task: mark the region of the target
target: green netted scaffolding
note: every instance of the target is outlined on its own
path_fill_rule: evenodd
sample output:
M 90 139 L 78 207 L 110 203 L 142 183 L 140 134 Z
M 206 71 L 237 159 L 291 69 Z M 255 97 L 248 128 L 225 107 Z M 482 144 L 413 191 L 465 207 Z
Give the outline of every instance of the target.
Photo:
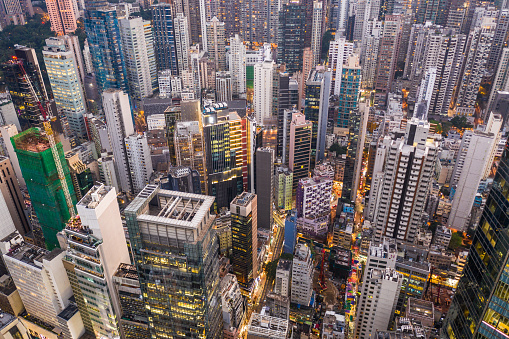
M 31 128 L 12 137 L 11 140 L 16 152 L 23 177 L 25 180 L 31 199 L 32 205 L 39 220 L 46 242 L 46 246 L 50 250 L 58 246 L 57 233 L 63 229 L 70 216 L 67 206 L 61 183 L 58 177 L 57 169 L 52 154 L 46 135 L 42 134 L 40 130 L 36 128 Z M 58 141 L 57 146 L 58 152 L 72 200 L 74 205 L 76 204 L 76 196 L 74 191 L 69 169 L 64 154 L 62 144 Z

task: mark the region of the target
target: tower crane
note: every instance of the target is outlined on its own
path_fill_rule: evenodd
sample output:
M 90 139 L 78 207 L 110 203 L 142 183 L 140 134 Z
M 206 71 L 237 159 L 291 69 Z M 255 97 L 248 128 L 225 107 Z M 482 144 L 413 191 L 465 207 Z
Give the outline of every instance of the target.
M 13 57 L 13 62 L 17 64 L 22 72 L 23 76 L 38 107 L 42 115 L 43 122 L 43 126 L 47 136 L 52 154 L 52 156 L 56 166 L 58 175 L 64 194 L 68 210 L 71 218 L 72 218 L 76 215 L 67 183 L 56 145 L 54 133 L 51 127 L 51 109 L 49 101 L 46 99 L 46 109 L 42 104 L 37 95 L 30 79 L 23 65 L 23 61 Z

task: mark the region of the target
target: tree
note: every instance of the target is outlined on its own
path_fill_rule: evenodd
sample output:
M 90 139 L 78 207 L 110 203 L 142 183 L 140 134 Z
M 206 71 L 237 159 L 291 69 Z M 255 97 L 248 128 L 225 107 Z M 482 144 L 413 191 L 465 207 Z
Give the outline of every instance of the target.
M 449 243 L 449 249 L 454 250 L 455 250 L 461 246 L 462 246 L 464 236 L 462 232 L 454 232 L 451 237 L 451 239 Z
M 144 10 L 142 7 L 140 11 L 141 12 L 132 13 L 131 17 L 132 16 L 138 16 L 142 18 L 144 20 L 150 20 L 152 19 L 151 15 L 151 11 L 149 10 Z
M 289 253 L 283 253 L 282 255 L 281 253 L 280 259 L 288 260 L 292 261 L 293 259 L 293 254 Z
M 335 143 L 328 149 L 332 152 L 336 152 L 336 156 L 337 156 L 348 153 L 347 152 L 347 147 L 343 146 L 341 146 L 337 143 Z
M 330 41 L 334 39 L 333 35 L 331 30 L 327 30 L 323 36 L 322 41 L 321 60 L 326 60 L 328 56 L 329 47 L 330 45 Z
M 471 128 L 473 127 L 470 123 L 469 125 L 467 118 L 464 116 L 456 116 L 450 120 L 451 124 L 458 129 L 462 130 L 467 128 Z
M 265 271 L 267 276 L 267 280 L 268 280 L 270 284 L 275 278 L 276 274 L 277 266 L 279 259 L 278 259 L 270 262 L 265 265 L 264 270 Z

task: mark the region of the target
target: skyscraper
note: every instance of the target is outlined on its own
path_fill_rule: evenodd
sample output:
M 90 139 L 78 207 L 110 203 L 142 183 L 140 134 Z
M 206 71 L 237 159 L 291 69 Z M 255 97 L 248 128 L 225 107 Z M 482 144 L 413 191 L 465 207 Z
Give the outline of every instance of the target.
M 323 24 L 322 26 L 324 8 L 323 7 L 323 2 L 315 0 L 313 3 L 312 34 L 311 32 L 311 49 L 313 53 L 313 60 L 312 65 L 313 67 L 320 63 L 321 63 L 321 44 L 323 32 L 322 33 Z
M 0 133 L 2 136 L 3 142 L 6 148 L 7 154 L 6 154 L 9 158 L 19 185 L 25 187 L 26 185 L 24 178 L 23 178 L 18 159 L 14 148 L 10 138 L 18 134 L 18 130 L 14 124 L 0 126 Z
M 86 9 L 85 20 L 85 29 L 92 59 L 97 85 L 100 92 L 110 88 L 118 89 L 128 91 L 128 84 L 126 66 L 124 56 L 122 52 L 122 43 L 120 29 L 116 9 L 107 7 L 102 7 L 96 8 Z
M 216 339 L 222 337 L 221 304 L 219 293 L 219 276 L 218 243 L 215 238 L 213 228 L 216 217 L 210 213 L 214 197 L 163 190 L 154 185 L 148 185 L 125 210 L 126 219 L 135 263 L 139 275 L 140 285 L 149 321 L 149 328 L 152 336 L 157 337 L 172 336 L 176 338 L 199 336 Z M 164 232 L 165 237 L 155 236 Z
M 347 62 L 349 57 L 353 52 L 353 43 L 347 42 L 345 38 L 338 35 L 337 34 L 335 40 L 330 42 L 329 53 L 329 67 L 332 72 L 332 78 L 331 93 L 335 95 L 339 96 L 340 92 L 340 87 L 341 83 L 340 80 L 342 76 L 342 69 L 343 65 Z
M 73 293 L 83 296 L 85 303 L 80 305 L 80 311 L 89 315 L 95 337 L 119 335 L 119 325 L 120 307 L 116 295 L 113 277 L 120 263 L 131 262 L 122 226 L 122 221 L 116 197 L 117 193 L 115 189 L 101 184 L 93 187 L 80 201 L 77 205 L 78 216 L 70 220 L 64 231 L 64 236 L 67 247 L 65 261 L 74 266 L 70 279 L 76 277 L 77 283 L 72 287 L 78 290 Z
M 257 125 L 263 125 L 265 120 L 269 118 L 272 114 L 273 94 L 273 87 L 272 87 L 274 63 L 272 60 L 264 60 L 263 62 L 255 64 L 254 69 L 254 86 L 253 101 L 254 111 L 256 118 Z
M 509 8 L 503 8 L 499 10 L 499 14 L 496 22 L 496 26 L 493 38 L 493 41 L 490 50 L 488 59 L 485 67 L 491 70 L 496 70 L 502 57 L 502 53 L 503 49 L 507 47 L 509 30 Z
M 277 57 L 277 64 L 286 64 L 286 71 L 292 74 L 302 69 L 302 55 L 304 47 L 305 33 L 305 24 L 306 18 L 305 9 L 305 5 L 301 4 L 297 1 L 293 1 L 285 4 L 279 14 L 278 40 Z
M 265 148 L 258 148 L 256 152 L 256 185 L 255 190 L 258 196 L 265 197 L 258 202 L 258 224 L 260 228 L 271 229 L 273 221 L 274 174 L 274 169 L 275 153 L 273 149 L 267 147 Z
M 166 3 L 159 3 L 151 6 L 153 25 L 154 45 L 158 70 L 163 70 L 170 69 L 173 74 L 179 74 L 179 68 L 177 64 L 177 53 L 175 43 L 176 40 L 174 34 L 174 15 L 172 11 L 172 4 Z M 179 25 L 176 29 L 180 34 L 183 27 Z
M 487 106 L 489 112 L 494 109 L 493 105 L 498 91 L 509 92 L 509 48 L 503 48 L 498 65 L 498 68 L 493 79 L 492 86 Z
M 140 17 L 133 17 L 119 20 L 120 31 L 122 42 L 123 53 L 125 58 L 125 64 L 127 72 L 127 78 L 129 85 L 129 93 L 132 99 L 137 100 L 141 100 L 146 97 L 152 96 L 153 92 L 157 87 L 157 77 L 156 62 L 154 52 L 154 46 L 152 32 L 152 27 L 149 20 L 144 20 Z
M 312 127 L 312 123 L 306 120 L 304 115 L 295 111 L 292 115 L 290 127 L 290 136 L 289 159 L 288 167 L 293 173 L 293 190 L 296 190 L 299 180 L 308 176 L 309 174 L 311 151 Z
M 46 45 L 43 51 L 43 56 L 56 105 L 63 110 L 63 112 L 67 118 L 70 127 L 77 137 L 82 138 L 87 138 L 87 133 L 83 115 L 86 110 L 86 104 L 77 60 L 73 51 L 69 49 L 66 43 L 66 37 L 59 37 L 46 39 Z
M 27 188 L 31 198 L 31 202 L 36 214 L 46 241 L 47 248 L 52 249 L 58 245 L 57 235 L 64 227 L 70 216 L 55 163 L 47 137 L 35 128 L 31 128 L 12 137 L 12 142 L 17 155 L 22 174 L 26 182 Z M 65 160 L 62 144 L 57 142 L 57 149 L 73 204 L 76 202 L 76 198 L 73 187 L 71 178 L 69 174 L 69 169 Z
M 153 172 L 152 160 L 146 134 L 142 135 L 135 133 L 125 138 L 125 145 L 132 182 L 132 188 L 135 193 L 141 191 L 150 181 L 151 176 Z
M 230 54 L 229 69 L 232 76 L 232 91 L 234 96 L 237 96 L 246 92 L 246 48 L 239 36 L 236 33 L 235 36 L 230 38 Z
M 289 140 L 290 132 L 291 113 L 293 108 L 299 105 L 299 85 L 296 79 L 291 78 L 289 74 L 285 72 L 283 73 L 279 72 L 273 76 L 277 77 L 277 91 L 275 91 L 277 95 L 277 101 L 274 99 L 273 110 L 276 114 L 277 118 L 277 150 L 276 157 L 282 157 L 282 162 L 287 164 L 288 160 Z
M 134 129 L 128 95 L 120 90 L 111 89 L 104 91 L 102 96 L 104 113 L 106 118 L 107 127 L 116 167 L 118 175 L 118 183 L 122 191 L 127 192 L 132 192 L 132 182 L 125 142 L 125 138 L 135 133 Z
M 177 122 L 174 140 L 176 159 L 176 165 L 189 168 L 198 172 L 200 176 L 201 190 L 202 194 L 207 192 L 207 185 L 205 159 L 205 154 L 203 136 L 199 126 L 199 122 L 195 121 L 188 121 L 184 122 Z
M 256 279 L 258 271 L 257 236 L 257 195 L 252 193 L 244 192 L 234 199 L 230 205 L 231 220 L 232 242 L 233 249 L 231 258 L 232 270 L 241 286 L 247 289 L 251 287 L 254 279 Z
M 467 262 L 442 328 L 442 335 L 449 338 L 473 338 L 477 337 L 496 338 L 505 336 L 504 330 L 507 326 L 507 321 L 503 314 L 509 307 L 507 300 L 502 294 L 505 290 L 506 282 L 509 278 L 506 268 L 508 264 L 508 252 L 509 235 L 505 231 L 509 217 L 509 201 L 507 197 L 509 190 L 509 144 L 506 144 L 497 172 L 478 226 L 473 237 Z
M 359 57 L 356 53 L 348 57 L 348 61 L 343 66 L 341 72 L 341 78 L 336 80 L 340 85 L 338 100 L 338 111 L 336 119 L 335 127 L 348 128 L 350 118 L 350 114 L 358 108 L 359 92 L 361 81 L 361 68 L 359 62 Z
M 189 27 L 188 18 L 181 13 L 177 13 L 177 14 L 174 18 L 173 24 L 175 35 L 175 48 L 179 74 L 181 74 L 185 70 L 189 70 L 190 66 L 190 61 L 189 50 L 190 46 Z
M 73 0 L 50 0 L 46 3 L 51 25 L 51 30 L 57 34 L 57 36 L 66 35 L 70 33 L 74 33 L 77 28 L 75 12 L 73 6 Z
M 216 71 L 222 71 L 226 70 L 226 63 L 225 40 L 225 24 L 217 19 L 217 17 L 213 17 L 209 23 L 208 21 L 206 25 L 207 33 L 207 50 L 209 57 L 214 60 L 215 68 Z

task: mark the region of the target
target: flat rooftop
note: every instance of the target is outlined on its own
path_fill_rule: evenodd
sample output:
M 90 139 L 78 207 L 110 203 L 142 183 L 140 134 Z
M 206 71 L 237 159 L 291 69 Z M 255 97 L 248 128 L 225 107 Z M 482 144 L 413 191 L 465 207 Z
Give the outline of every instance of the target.
M 283 259 L 281 259 L 278 261 L 277 270 L 279 270 L 290 271 L 291 269 L 292 261 Z
M 58 315 L 58 317 L 66 321 L 68 321 L 79 311 L 77 306 L 71 303 L 63 310 Z
M 240 196 L 235 197 L 233 201 L 232 200 L 232 204 L 245 207 L 249 205 L 249 203 L 257 196 L 253 193 L 248 192 L 244 192 L 239 195 Z
M 135 266 L 133 265 L 127 264 L 125 263 L 121 263 L 118 268 L 114 275 L 115 277 L 131 279 L 138 280 L 138 274 Z
M 289 320 L 258 314 L 260 313 L 253 313 L 249 321 L 248 334 L 262 337 L 271 338 L 286 338 L 288 330 L 289 324 Z
M 19 150 L 23 150 L 31 152 L 38 153 L 42 152 L 50 148 L 49 142 L 46 136 L 42 134 L 37 128 L 31 128 L 27 130 L 16 135 L 12 138 L 15 144 L 15 148 Z
M 43 259 L 49 260 L 49 261 L 53 259 L 64 250 L 60 249 L 56 249 L 51 252 L 45 249 L 26 243 L 21 243 L 21 244 L 13 246 L 9 252 L 5 255 L 16 260 L 33 266 L 41 269 Z
M 85 206 L 86 208 L 93 209 L 97 207 L 98 205 L 107 194 L 108 193 L 113 189 L 113 187 L 102 185 L 94 185 L 87 193 L 78 203 L 78 205 Z
M 407 302 L 407 317 L 412 318 L 416 316 L 423 317 L 430 317 L 432 320 L 434 317 L 434 306 L 433 302 L 414 298 L 409 298 Z

